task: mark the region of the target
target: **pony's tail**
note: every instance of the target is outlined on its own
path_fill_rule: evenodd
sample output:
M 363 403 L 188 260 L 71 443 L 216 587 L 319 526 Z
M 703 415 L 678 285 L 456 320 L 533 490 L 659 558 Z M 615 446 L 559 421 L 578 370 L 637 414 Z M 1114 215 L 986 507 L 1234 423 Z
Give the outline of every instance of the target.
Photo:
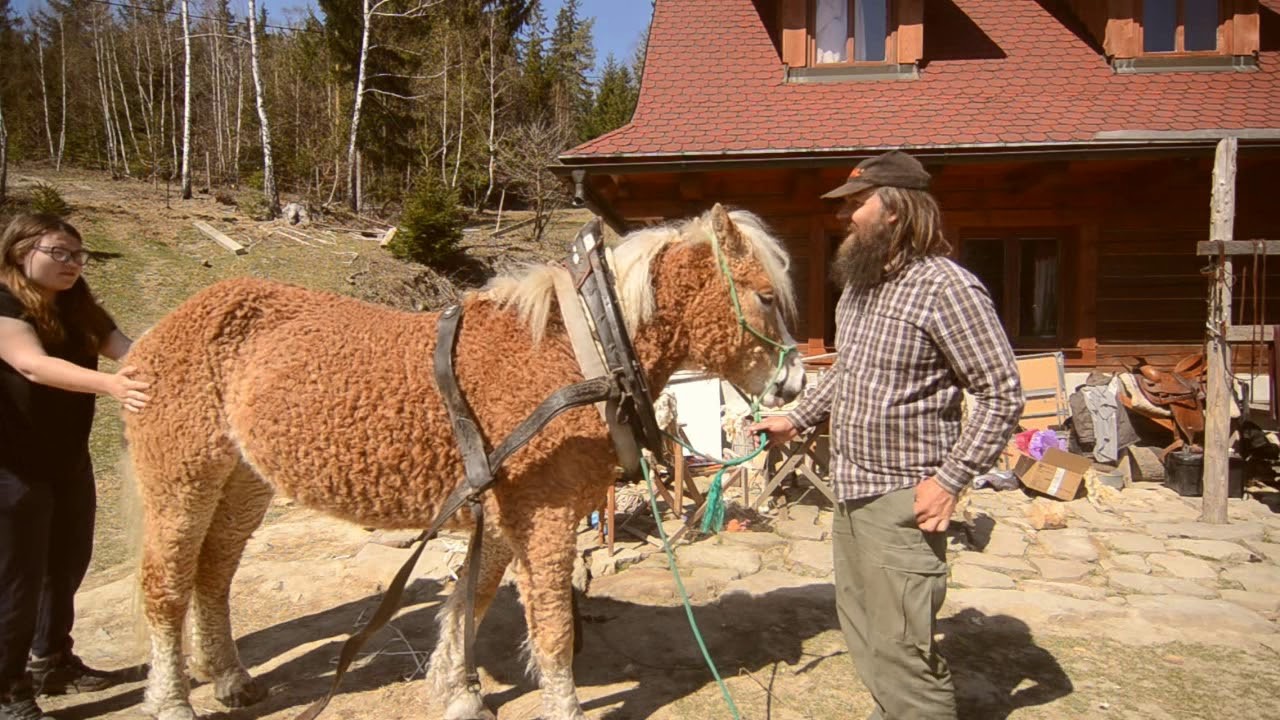
M 144 533 L 144 516 L 140 488 L 132 460 L 126 444 L 120 458 L 117 470 L 121 481 L 120 513 L 124 531 L 125 547 L 131 568 L 133 582 L 129 608 L 132 625 L 130 635 L 131 644 L 140 654 L 149 655 L 150 633 L 145 619 L 141 577 L 141 568 Z

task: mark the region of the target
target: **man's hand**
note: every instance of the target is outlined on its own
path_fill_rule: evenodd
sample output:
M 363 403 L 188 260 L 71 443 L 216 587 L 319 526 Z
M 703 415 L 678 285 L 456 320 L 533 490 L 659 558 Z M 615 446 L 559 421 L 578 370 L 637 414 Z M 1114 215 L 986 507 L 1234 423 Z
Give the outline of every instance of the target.
M 761 432 L 767 433 L 768 447 L 778 447 L 796 438 L 800 432 L 786 416 L 772 416 L 764 418 L 761 422 L 753 424 L 746 429 L 753 436 Z
M 923 532 L 944 532 L 949 526 L 950 520 L 957 501 L 956 497 L 939 483 L 936 478 L 930 477 L 917 485 L 915 490 L 914 511 L 917 524 Z

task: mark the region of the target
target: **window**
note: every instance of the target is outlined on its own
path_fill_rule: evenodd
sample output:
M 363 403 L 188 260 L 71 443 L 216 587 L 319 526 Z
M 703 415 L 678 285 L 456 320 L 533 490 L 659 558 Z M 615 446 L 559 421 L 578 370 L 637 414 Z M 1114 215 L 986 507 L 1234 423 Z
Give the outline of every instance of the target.
M 1144 53 L 1170 53 L 1215 52 L 1218 47 L 1218 29 L 1220 21 L 1220 9 L 1218 0 L 1142 0 L 1142 27 L 1143 49 Z
M 889 0 L 813 0 L 810 8 L 812 20 L 812 61 L 814 65 L 834 65 L 858 63 L 883 63 L 888 60 L 889 12 Z
M 961 244 L 960 263 L 976 275 L 987 288 L 1008 335 L 1017 347 L 1056 346 L 1062 334 L 1063 304 L 1060 300 L 1061 234 L 1051 231 L 1000 231 L 991 233 L 982 232 L 964 236 Z

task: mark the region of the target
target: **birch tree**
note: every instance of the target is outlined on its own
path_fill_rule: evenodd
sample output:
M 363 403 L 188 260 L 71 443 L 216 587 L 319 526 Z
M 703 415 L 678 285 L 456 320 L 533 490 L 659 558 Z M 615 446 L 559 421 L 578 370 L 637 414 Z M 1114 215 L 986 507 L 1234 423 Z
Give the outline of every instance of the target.
M 4 119 L 3 100 L 2 94 L 0 94 L 0 205 L 6 200 L 7 194 L 7 174 L 8 152 L 8 135 Z
M 183 116 L 183 130 L 181 168 L 181 199 L 191 199 L 192 193 L 190 171 L 191 115 L 191 37 L 190 30 L 188 0 L 180 0 L 184 50 Z
M 259 63 L 258 34 L 256 20 L 257 13 L 255 0 L 248 0 L 251 68 L 254 87 L 256 105 L 260 123 L 263 160 L 263 191 L 271 216 L 275 218 L 279 213 L 279 196 L 275 185 L 270 127 L 267 111 Z

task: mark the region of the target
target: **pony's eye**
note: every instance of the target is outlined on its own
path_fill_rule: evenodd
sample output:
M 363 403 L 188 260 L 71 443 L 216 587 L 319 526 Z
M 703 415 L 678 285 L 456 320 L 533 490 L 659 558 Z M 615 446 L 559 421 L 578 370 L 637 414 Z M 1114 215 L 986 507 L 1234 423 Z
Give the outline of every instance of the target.
M 775 296 L 771 293 L 763 293 L 757 292 L 756 295 L 761 304 L 767 307 L 771 307 L 775 301 Z

